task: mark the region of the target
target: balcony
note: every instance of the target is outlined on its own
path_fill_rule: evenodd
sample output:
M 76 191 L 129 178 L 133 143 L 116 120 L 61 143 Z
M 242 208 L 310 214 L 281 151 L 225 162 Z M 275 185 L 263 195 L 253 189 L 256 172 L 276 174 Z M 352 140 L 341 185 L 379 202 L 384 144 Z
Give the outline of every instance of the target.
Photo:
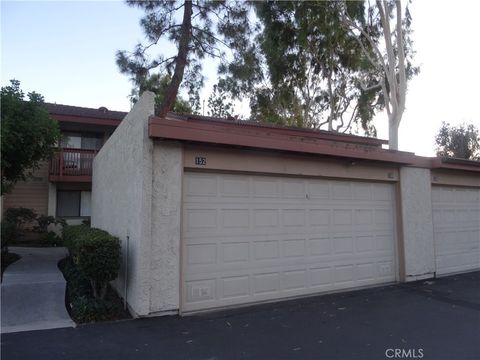
M 97 150 L 70 148 L 63 148 L 50 160 L 49 169 L 49 181 L 54 182 L 92 182 L 92 171 L 93 159 L 97 152 Z

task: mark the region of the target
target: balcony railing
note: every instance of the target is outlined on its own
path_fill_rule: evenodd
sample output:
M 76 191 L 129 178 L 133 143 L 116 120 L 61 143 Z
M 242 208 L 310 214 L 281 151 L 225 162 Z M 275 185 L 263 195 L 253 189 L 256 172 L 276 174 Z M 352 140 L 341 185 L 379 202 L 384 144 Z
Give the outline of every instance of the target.
M 50 160 L 49 171 L 49 180 L 53 182 L 65 181 L 74 182 L 91 182 L 92 176 L 92 171 L 93 159 L 98 150 L 67 148 L 63 148 Z

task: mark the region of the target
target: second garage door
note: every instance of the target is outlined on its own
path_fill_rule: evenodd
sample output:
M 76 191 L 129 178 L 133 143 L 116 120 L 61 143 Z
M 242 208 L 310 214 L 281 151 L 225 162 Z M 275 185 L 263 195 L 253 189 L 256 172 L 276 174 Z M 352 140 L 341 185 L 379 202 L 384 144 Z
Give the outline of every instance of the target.
M 283 298 L 391 282 L 396 280 L 394 212 L 394 193 L 392 184 L 283 177 L 186 172 L 184 178 L 184 190 L 182 230 L 182 311 L 186 312 Z
M 435 245 L 436 271 L 437 275 L 443 275 L 480 269 L 480 189 L 440 186 L 434 186 L 432 190 L 433 218 Z

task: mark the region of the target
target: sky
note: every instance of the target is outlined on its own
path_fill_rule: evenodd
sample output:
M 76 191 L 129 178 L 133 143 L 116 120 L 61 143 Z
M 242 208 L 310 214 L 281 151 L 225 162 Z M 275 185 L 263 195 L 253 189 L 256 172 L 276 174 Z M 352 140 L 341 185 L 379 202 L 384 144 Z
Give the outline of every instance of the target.
M 144 39 L 139 23 L 142 12 L 119 1 L 1 1 L 1 85 L 5 86 L 14 78 L 21 81 L 21 87 L 25 92 L 35 91 L 43 95 L 47 102 L 96 108 L 104 106 L 112 110 L 128 111 L 130 107 L 129 96 L 132 86 L 125 75 L 120 74 L 115 63 L 116 50 L 132 50 L 135 45 Z M 413 0 L 410 10 L 413 18 L 414 46 L 417 52 L 415 60 L 421 67 L 421 73 L 410 82 L 407 97 L 407 106 L 399 130 L 399 149 L 425 156 L 434 156 L 434 138 L 443 121 L 456 125 L 465 122 L 480 125 L 480 57 L 480 31 L 478 27 L 478 14 L 480 10 L 480 0 L 458 0 L 454 2 L 443 0 Z M 204 67 L 207 79 L 202 98 L 206 99 L 216 79 L 216 61 L 206 60 Z M 387 116 L 381 112 L 373 119 L 380 138 L 388 139 Z M 237 111 L 243 112 L 246 106 L 238 106 Z

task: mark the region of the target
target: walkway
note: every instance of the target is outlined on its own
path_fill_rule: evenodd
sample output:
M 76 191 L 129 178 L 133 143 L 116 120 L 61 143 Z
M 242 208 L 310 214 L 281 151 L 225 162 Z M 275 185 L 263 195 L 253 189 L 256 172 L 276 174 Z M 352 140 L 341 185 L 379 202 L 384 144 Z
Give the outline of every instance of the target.
M 3 281 L 1 285 L 1 333 L 69 327 L 76 326 L 70 318 L 65 306 L 65 290 L 66 284 L 63 276 L 57 266 L 58 261 L 66 256 L 66 248 L 34 248 L 10 247 L 9 250 L 20 255 L 21 259 L 9 266 L 3 274 Z

